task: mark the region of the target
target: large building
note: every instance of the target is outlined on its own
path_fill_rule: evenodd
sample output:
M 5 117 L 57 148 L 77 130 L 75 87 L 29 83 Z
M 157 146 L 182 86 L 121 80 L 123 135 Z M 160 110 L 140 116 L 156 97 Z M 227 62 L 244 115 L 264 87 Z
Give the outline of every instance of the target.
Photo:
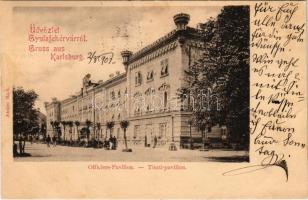
M 83 86 L 78 94 L 61 101 L 54 99 L 49 103 L 45 103 L 47 114 L 47 131 L 49 135 L 54 134 L 54 127 L 51 122 L 70 122 L 65 126 L 59 125 L 62 129 L 61 137 L 67 139 L 72 138 L 73 140 L 78 138 L 83 127 L 87 127 L 87 122 L 91 121 L 90 132 L 91 137 L 102 138 L 107 138 L 111 135 L 116 136 L 120 141 L 123 137 L 123 131 L 118 123 L 122 120 L 129 120 L 129 125 L 127 132 L 127 138 L 133 144 L 144 144 L 148 146 L 152 145 L 154 137 L 158 138 L 158 144 L 162 145 L 172 142 L 178 143 L 188 137 L 190 137 L 190 128 L 187 120 L 191 117 L 191 113 L 185 109 L 188 106 L 179 100 L 178 93 L 178 89 L 185 85 L 185 70 L 203 55 L 205 45 L 201 29 L 187 26 L 190 18 L 188 14 L 181 13 L 174 16 L 174 20 L 176 28 L 153 43 L 134 53 L 127 50 L 121 52 L 125 73 L 117 73 L 111 76 L 109 80 L 95 83 L 90 80 L 90 74 L 86 75 L 83 80 Z M 196 138 L 201 137 L 201 133 L 194 127 L 192 129 L 192 136 Z M 107 122 L 113 121 L 115 125 L 111 130 L 107 130 Z

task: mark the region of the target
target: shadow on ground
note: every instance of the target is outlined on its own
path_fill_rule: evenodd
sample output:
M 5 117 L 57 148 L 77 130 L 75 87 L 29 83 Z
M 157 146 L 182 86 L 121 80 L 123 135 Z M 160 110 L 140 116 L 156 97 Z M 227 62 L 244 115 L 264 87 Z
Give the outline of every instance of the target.
M 16 155 L 15 153 L 14 157 L 29 157 L 32 155 L 29 153 L 24 153 L 20 154 L 20 153 Z
M 204 157 L 207 158 L 209 161 L 214 162 L 249 162 L 249 156 L 229 156 L 227 157 Z

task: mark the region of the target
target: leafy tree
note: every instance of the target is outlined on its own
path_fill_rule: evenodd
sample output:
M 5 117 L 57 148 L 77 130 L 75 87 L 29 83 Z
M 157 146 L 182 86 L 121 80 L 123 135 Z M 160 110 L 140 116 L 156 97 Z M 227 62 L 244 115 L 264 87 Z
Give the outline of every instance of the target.
M 46 132 L 47 134 L 46 127 L 46 123 L 45 123 L 41 125 L 41 127 L 40 131 L 44 139 L 45 137 L 46 139 Z
M 90 132 L 90 127 L 91 127 L 93 123 L 89 120 L 86 120 L 85 124 L 86 122 L 87 131 L 86 135 L 87 133 L 87 139 L 89 142 Z
M 59 122 L 62 124 L 63 128 L 63 138 L 65 142 L 66 140 L 66 127 L 67 123 L 68 122 L 64 121 Z
M 73 122 L 75 123 L 77 130 L 77 137 L 80 138 L 79 131 L 80 122 L 78 121 Z
M 18 134 L 28 134 L 33 133 L 32 131 L 36 130 L 39 125 L 37 120 L 38 116 L 38 112 L 37 111 L 34 107 L 35 101 L 37 100 L 38 96 L 33 90 L 26 91 L 21 87 L 14 88 L 16 87 L 13 88 L 13 132 L 15 135 Z
M 14 139 L 19 138 L 15 136 L 21 135 L 25 136 L 29 134 L 32 134 L 37 133 L 38 129 L 39 130 L 38 116 L 38 112 L 34 107 L 36 99 L 37 101 L 38 95 L 32 90 L 25 91 L 22 87 L 19 87 L 15 88 L 14 86 L 13 91 L 13 131 Z M 25 150 L 25 137 L 19 137 L 20 139 L 20 154 L 24 154 Z
M 129 121 L 125 120 L 124 120 L 120 122 L 120 125 L 124 132 L 124 137 L 125 145 L 125 149 L 128 150 L 127 139 L 126 135 L 126 131 L 129 125 Z
M 98 132 L 97 138 L 99 138 L 99 137 L 101 130 L 101 123 L 97 122 L 99 123 L 96 123 L 96 125 Z
M 193 111 L 194 120 L 196 124 L 202 132 L 202 137 L 204 137 L 204 130 L 208 127 L 218 124 L 223 124 L 227 125 L 232 141 L 237 142 L 244 142 L 248 145 L 249 123 L 249 6 L 225 6 L 217 17 L 217 19 L 210 19 L 207 23 L 203 24 L 204 32 L 205 52 L 201 59 L 189 64 L 189 70 L 185 71 L 186 75 L 187 86 L 180 89 L 180 98 L 187 100 L 189 105 L 188 109 Z M 194 100 L 192 103 L 190 99 Z
M 56 133 L 58 141 L 62 140 L 61 139 L 61 133 L 60 122 L 56 121 L 54 121 L 53 124 L 54 129 Z
M 112 136 L 111 131 L 114 126 L 114 121 L 109 121 L 111 122 L 107 122 L 106 125 L 107 129 L 111 130 L 110 131 L 110 139 Z
M 68 121 L 67 124 L 70 128 L 69 133 L 70 131 L 70 141 L 72 141 L 72 128 L 74 124 L 73 121 Z

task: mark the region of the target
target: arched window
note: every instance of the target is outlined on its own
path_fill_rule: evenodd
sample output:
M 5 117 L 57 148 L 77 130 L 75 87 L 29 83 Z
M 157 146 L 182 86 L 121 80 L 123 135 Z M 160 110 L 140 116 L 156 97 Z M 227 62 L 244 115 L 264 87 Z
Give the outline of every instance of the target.
M 135 79 L 135 85 L 137 86 L 141 85 L 142 81 L 142 75 L 140 71 L 138 72 L 136 72 Z

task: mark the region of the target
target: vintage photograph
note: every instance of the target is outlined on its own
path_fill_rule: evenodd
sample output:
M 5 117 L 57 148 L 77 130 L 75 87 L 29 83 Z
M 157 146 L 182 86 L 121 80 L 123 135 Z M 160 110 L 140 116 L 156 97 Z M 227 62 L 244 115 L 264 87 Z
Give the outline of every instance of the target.
M 249 38 L 250 6 L 229 6 L 173 7 L 72 7 L 14 7 L 12 20 L 16 39 L 16 55 L 14 70 L 13 107 L 13 153 L 14 161 L 73 161 L 166 162 L 249 162 L 250 56 Z

